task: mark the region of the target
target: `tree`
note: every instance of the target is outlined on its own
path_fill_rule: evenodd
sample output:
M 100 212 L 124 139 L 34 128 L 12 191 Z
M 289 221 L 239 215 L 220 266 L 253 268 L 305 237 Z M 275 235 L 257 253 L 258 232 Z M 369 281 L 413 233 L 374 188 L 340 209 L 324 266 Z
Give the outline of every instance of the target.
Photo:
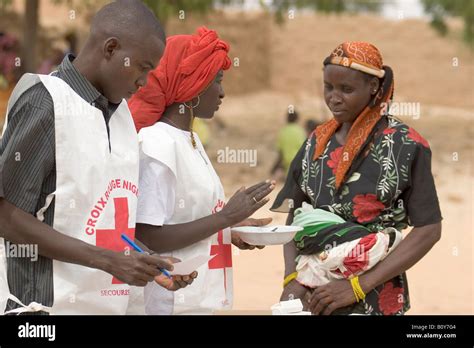
M 37 35 L 39 27 L 39 16 L 40 0 L 25 0 L 25 7 L 21 57 L 21 72 L 32 72 L 36 71 L 37 64 L 36 59 Z M 179 11 L 192 12 L 197 12 L 203 14 L 209 12 L 218 5 L 224 5 L 232 3 L 242 3 L 243 0 L 142 0 L 155 14 L 164 24 L 173 15 L 179 16 Z M 91 9 L 100 7 L 110 1 L 100 0 L 102 1 L 84 0 L 52 0 L 53 3 L 58 4 L 64 3 L 76 9 Z M 4 13 L 12 4 L 12 0 L 0 0 L 0 13 Z
M 265 10 L 271 11 L 275 13 L 276 18 L 280 23 L 283 18 L 283 12 L 287 10 L 292 6 L 299 8 L 312 8 L 317 11 L 326 12 L 330 12 L 359 11 L 363 10 L 372 11 L 378 11 L 382 3 L 371 0 L 272 0 L 268 6 L 263 0 L 259 0 L 260 6 Z M 245 0 L 141 0 L 151 9 L 165 26 L 169 18 L 173 16 L 178 16 L 182 13 L 193 12 L 204 14 L 213 10 L 217 7 L 232 4 L 236 5 L 243 4 Z
M 444 35 L 448 33 L 448 28 L 445 22 L 445 17 L 450 16 L 461 17 L 464 22 L 463 38 L 471 47 L 474 46 L 474 0 L 423 0 L 423 4 L 426 12 L 432 15 L 432 19 L 431 24 L 440 34 Z
M 243 3 L 243 0 L 142 0 L 154 13 L 165 27 L 167 22 L 173 15 L 177 17 L 181 14 L 185 14 L 189 12 L 204 14 L 211 11 L 219 5 L 227 5 L 233 3 Z
M 379 10 L 382 4 L 381 1 L 365 0 L 273 0 L 269 5 L 265 5 L 263 1 L 260 0 L 261 7 L 268 9 L 266 10 L 274 11 L 277 22 L 281 23 L 284 19 L 283 13 L 286 12 L 292 8 L 312 9 L 318 12 L 329 13 L 356 12 L 363 11 L 375 12 Z
M 7 10 L 7 8 L 11 5 L 12 1 L 13 0 L 1 0 L 0 3 L 0 13 L 2 13 Z
M 35 72 L 36 70 L 37 64 L 36 60 L 37 38 L 38 18 L 39 0 L 26 0 L 25 7 L 25 20 L 23 24 L 23 41 L 21 54 L 22 54 L 22 61 L 21 68 L 22 72 Z
M 367 11 L 379 11 L 382 1 L 364 0 L 274 0 L 267 2 L 259 0 L 262 8 L 268 11 L 274 12 L 276 20 L 281 23 L 284 18 L 284 13 L 293 8 L 304 8 L 326 13 L 333 13 Z M 426 11 L 432 15 L 432 25 L 442 34 L 449 31 L 443 19 L 448 15 L 463 17 L 464 22 L 464 39 L 472 45 L 474 41 L 474 0 L 422 0 Z M 245 0 L 142 0 L 155 14 L 165 26 L 169 18 L 193 12 L 203 14 L 210 12 L 217 7 L 232 4 L 242 4 Z M 38 13 L 40 5 L 40 0 L 25 0 L 25 5 L 22 53 L 22 71 L 36 71 L 36 46 L 39 23 Z M 98 1 L 88 0 L 52 0 L 56 4 L 65 3 L 73 8 L 88 9 L 97 8 L 110 1 L 102 0 Z M 0 13 L 4 12 L 11 4 L 13 0 L 0 0 Z

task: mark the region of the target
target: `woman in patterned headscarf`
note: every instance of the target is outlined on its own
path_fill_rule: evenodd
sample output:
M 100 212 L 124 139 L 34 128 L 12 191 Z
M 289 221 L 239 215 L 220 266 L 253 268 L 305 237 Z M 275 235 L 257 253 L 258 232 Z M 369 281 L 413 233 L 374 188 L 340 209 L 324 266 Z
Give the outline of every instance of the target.
M 324 99 L 334 118 L 316 128 L 301 148 L 292 163 L 286 183 L 273 205 L 272 211 L 289 212 L 287 223 L 293 222 L 293 212 L 305 202 L 316 208 L 326 210 L 339 216 L 346 222 L 355 223 L 374 233 L 393 227 L 400 231 L 410 225 L 414 227 L 410 234 L 379 264 L 358 277 L 355 273 L 313 288 L 303 285 L 298 281 L 297 264 L 302 252 L 294 241 L 285 245 L 285 278 L 282 300 L 292 296 L 302 299 L 313 314 L 404 314 L 410 307 L 405 271 L 419 261 L 440 238 L 442 219 L 431 169 L 431 152 L 427 141 L 412 128 L 389 115 L 389 107 L 394 91 L 393 73 L 390 67 L 383 65 L 382 57 L 376 46 L 363 42 L 345 42 L 337 47 L 324 61 Z M 357 255 L 344 255 L 351 260 L 368 258 L 363 250 L 351 250 Z M 324 254 L 335 245 L 328 245 L 317 256 L 324 260 Z

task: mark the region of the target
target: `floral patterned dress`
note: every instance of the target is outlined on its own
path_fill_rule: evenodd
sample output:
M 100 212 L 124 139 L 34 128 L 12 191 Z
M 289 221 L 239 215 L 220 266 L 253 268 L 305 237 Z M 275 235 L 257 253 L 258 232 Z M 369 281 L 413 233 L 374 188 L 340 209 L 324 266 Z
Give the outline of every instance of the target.
M 442 220 L 434 182 L 431 170 L 431 153 L 428 142 L 412 128 L 390 116 L 384 116 L 378 123 L 363 146 L 358 156 L 354 161 L 340 188 L 335 190 L 335 172 L 339 161 L 343 160 L 343 147 L 336 139 L 335 134 L 329 141 L 323 154 L 316 161 L 312 160 L 316 142 L 314 132 L 303 145 L 293 161 L 284 187 L 280 192 L 272 208 L 273 211 L 290 212 L 301 206 L 303 201 L 310 203 L 316 208 L 328 210 L 340 216 L 347 221 L 359 223 L 374 231 L 378 231 L 388 227 L 394 227 L 401 231 L 409 226 L 418 227 L 436 223 Z M 339 314 L 355 313 L 377 315 L 402 315 L 410 308 L 409 295 L 406 274 L 404 273 L 371 290 L 364 300 L 338 311 Z

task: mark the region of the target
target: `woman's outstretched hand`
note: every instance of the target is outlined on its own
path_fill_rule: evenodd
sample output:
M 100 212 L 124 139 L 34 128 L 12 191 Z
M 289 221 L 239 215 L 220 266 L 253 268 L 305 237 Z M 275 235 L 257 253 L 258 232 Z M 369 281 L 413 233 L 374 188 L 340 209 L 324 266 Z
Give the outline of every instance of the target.
M 272 218 L 268 217 L 270 218 L 260 218 L 262 219 L 249 218 L 231 227 L 252 226 L 264 226 L 269 224 L 272 220 Z M 232 232 L 232 244 L 233 244 L 240 249 L 245 250 L 253 250 L 256 246 L 258 249 L 262 249 L 266 246 L 260 245 L 251 245 L 243 241 L 236 233 Z
M 220 212 L 230 223 L 231 226 L 241 222 L 247 218 L 269 201 L 269 198 L 265 197 L 270 194 L 275 187 L 275 181 L 266 180 L 248 188 L 242 187 L 231 197 L 225 206 Z

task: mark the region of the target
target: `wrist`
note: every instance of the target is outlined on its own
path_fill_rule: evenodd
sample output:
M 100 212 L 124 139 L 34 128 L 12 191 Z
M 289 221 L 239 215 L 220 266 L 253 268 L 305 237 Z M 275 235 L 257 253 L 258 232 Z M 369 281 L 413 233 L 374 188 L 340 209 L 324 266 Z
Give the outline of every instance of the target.
M 359 277 L 359 282 L 360 286 L 365 294 L 366 294 L 375 288 L 377 284 L 376 283 L 373 278 L 373 275 L 369 274 L 371 273 L 367 273 L 360 276 Z
M 233 221 L 236 219 L 233 219 L 229 216 L 226 214 L 225 209 L 224 209 L 214 214 L 214 215 L 217 221 L 218 229 L 220 229 L 230 227 L 234 225 L 240 221 Z
M 284 274 L 284 278 L 288 277 L 290 274 L 291 276 L 291 274 L 296 272 L 296 268 L 293 268 L 289 269 L 285 269 Z
M 296 271 L 289 274 L 290 275 L 285 276 L 285 278 L 283 282 L 283 288 L 284 288 L 289 284 L 296 280 L 298 274 Z
M 97 247 L 94 247 L 92 251 L 92 257 L 90 258 L 90 262 L 89 267 L 97 269 L 99 269 L 105 272 L 110 273 L 111 267 L 112 264 L 113 266 L 113 259 L 116 253 L 110 250 Z

